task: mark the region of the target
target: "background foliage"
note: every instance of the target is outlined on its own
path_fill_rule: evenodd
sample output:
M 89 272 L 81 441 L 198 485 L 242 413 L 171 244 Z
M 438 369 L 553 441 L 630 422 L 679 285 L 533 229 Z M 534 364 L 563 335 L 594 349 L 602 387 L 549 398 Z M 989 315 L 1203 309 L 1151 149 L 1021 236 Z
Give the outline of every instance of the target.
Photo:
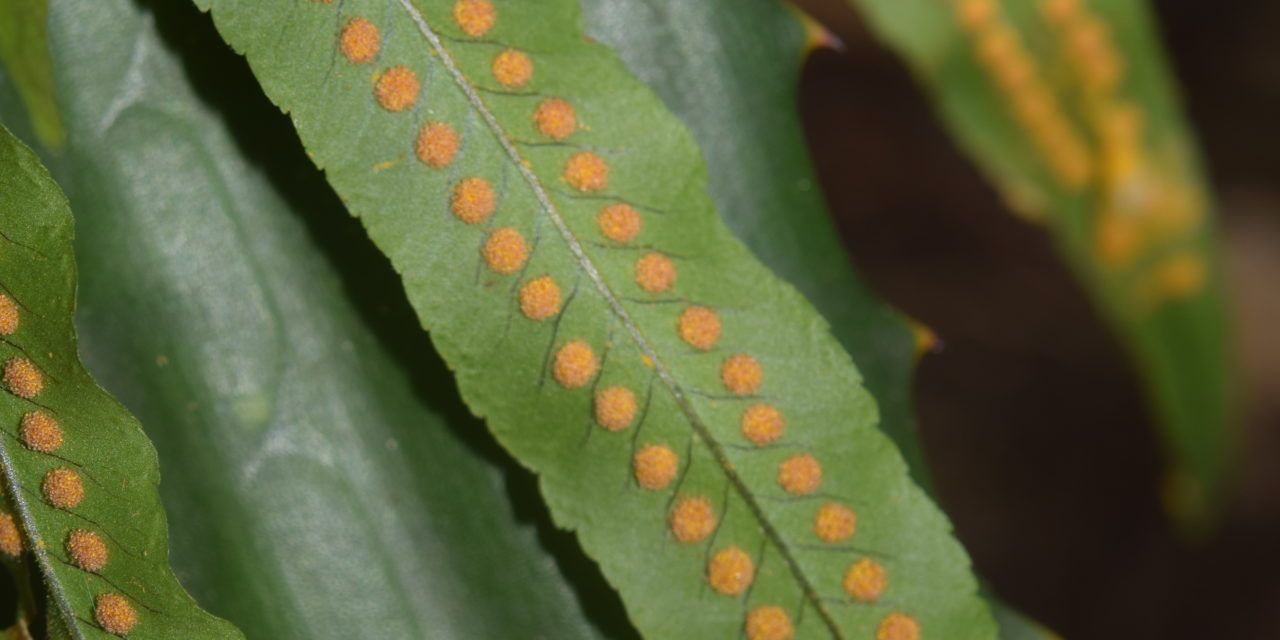
M 269 125 L 272 121 L 270 107 L 259 104 L 260 109 L 255 112 L 242 104 L 231 105 L 227 104 L 222 104 L 217 107 L 224 115 L 237 111 L 242 114 L 253 114 L 253 117 L 242 117 L 241 123 L 236 126 L 247 131 L 254 131 L 252 136 L 239 136 L 238 144 L 239 148 L 256 147 L 248 139 L 269 141 L 274 144 L 277 152 L 284 148 L 295 148 L 288 145 L 297 145 L 295 141 L 285 140 L 288 136 L 277 138 L 268 135 L 274 133 L 278 135 L 280 128 L 287 128 L 287 123 L 282 127 L 273 128 Z M 656 49 L 661 55 L 650 52 L 650 56 L 657 58 L 665 55 L 669 61 L 672 52 L 677 50 L 683 52 L 691 51 L 698 52 L 698 46 L 706 46 L 705 41 L 700 41 L 696 38 L 692 38 L 682 44 L 681 49 L 674 49 L 669 46 L 661 49 Z M 581 562 L 583 558 L 577 557 L 576 561 L 572 558 L 576 557 L 571 547 L 557 551 L 556 556 L 561 570 L 573 574 L 573 566 L 577 562 Z M 163 18 L 160 22 L 160 29 L 181 29 L 184 38 L 194 32 L 198 33 L 201 23 L 198 19 L 190 22 L 176 21 L 169 20 L 168 25 L 181 24 L 181 27 L 165 26 L 166 22 Z M 225 98 L 227 102 L 234 102 L 229 98 L 237 93 L 219 88 L 218 90 L 208 89 L 204 90 L 201 96 L 202 100 L 208 103 L 217 103 L 219 98 Z M 708 24 L 720 24 L 712 20 L 707 20 L 706 16 L 694 16 L 701 17 L 704 21 L 696 22 L 688 21 L 688 14 L 681 14 L 668 11 L 654 11 L 649 15 L 660 15 L 664 17 L 672 17 L 685 18 L 678 23 L 684 25 L 695 25 L 700 26 Z M 340 248 L 330 250 L 328 259 L 335 262 L 340 259 L 332 257 L 340 254 L 344 256 L 353 248 L 345 237 L 331 241 Z M 309 188 L 300 188 L 295 191 L 299 193 L 306 193 L 311 196 L 313 191 L 324 191 L 323 185 L 316 183 L 313 177 L 309 183 L 300 177 L 303 172 L 296 172 L 293 177 L 297 183 L 309 184 Z M 277 156 L 270 162 L 259 160 L 260 166 L 270 169 L 270 173 L 277 175 L 290 172 L 286 170 L 279 170 L 277 166 L 289 164 L 282 157 Z M 405 330 L 404 335 L 397 338 L 393 344 L 405 344 L 401 340 L 412 339 L 414 332 L 412 321 L 402 314 L 401 319 L 402 323 L 401 327 Z M 540 535 L 545 545 L 550 539 L 552 548 L 556 547 L 554 540 L 558 538 L 561 543 L 565 542 L 563 536 L 557 536 L 543 520 Z M 366 275 L 361 272 L 347 278 L 348 282 L 354 281 L 359 282 L 361 286 L 350 286 L 344 295 L 353 295 L 352 290 L 358 291 L 363 289 L 367 282 L 376 281 L 375 279 L 366 279 Z M 490 462 L 500 461 L 502 456 L 492 449 L 492 445 L 485 444 L 485 438 L 477 438 L 480 444 L 472 446 L 482 450 L 489 446 Z M 679 91 L 673 91 L 663 94 L 670 104 L 678 105 L 679 103 L 672 96 L 678 97 L 686 94 Z M 704 107 L 709 106 L 714 107 L 714 92 L 708 92 L 700 95 L 693 92 L 687 92 L 688 95 L 699 95 L 710 96 L 704 100 Z M 329 222 L 331 226 L 341 224 L 337 222 L 343 218 L 337 212 L 336 203 L 332 203 L 335 212 Z M 755 242 L 753 248 L 762 253 L 768 258 L 767 245 L 762 242 Z M 515 491 L 518 497 L 520 481 L 507 480 L 507 489 Z M 713 186 L 717 191 L 717 197 L 724 201 L 724 196 L 719 194 L 719 185 L 724 182 L 716 183 L 721 179 L 712 174 Z M 625 46 L 621 46 L 615 41 L 610 43 L 619 48 L 630 64 L 631 60 Z M 593 611 L 608 611 L 607 603 L 603 606 L 595 604 L 586 608 Z M 580 593 L 596 593 L 597 595 L 607 590 L 601 589 L 584 588 L 580 589 Z M 695 118 L 685 115 L 686 121 L 690 122 L 696 133 L 700 131 Z M 796 183 L 804 186 L 795 190 L 798 192 L 806 192 L 812 193 L 812 187 L 801 182 Z M 615 27 L 625 35 L 630 35 L 622 22 L 616 22 Z M 246 84 L 242 96 L 253 96 L 252 85 Z M 518 470 L 508 469 L 509 478 L 518 478 L 522 474 Z M 298 157 L 294 157 L 292 166 L 304 166 L 305 161 Z M 690 55 L 689 58 L 694 60 L 703 59 L 714 59 L 714 56 L 709 56 Z M 232 58 L 219 62 L 229 68 L 235 65 Z M 308 216 L 313 215 L 324 207 L 307 208 Z M 609 42 L 606 33 L 602 30 L 597 32 L 597 37 Z M 370 252 L 367 256 L 372 264 L 378 264 L 378 259 Z M 170 46 L 177 46 L 174 41 L 179 41 L 183 39 L 171 35 L 170 40 Z M 593 571 L 589 565 L 583 564 L 580 568 L 586 568 L 585 574 L 591 575 Z M 166 478 L 171 478 L 173 473 L 181 473 L 176 469 L 171 472 L 166 469 Z M 730 31 L 736 26 L 741 29 L 741 25 L 729 24 L 724 27 Z M 715 125 L 714 118 L 706 118 L 707 126 Z M 217 43 L 203 42 L 197 37 L 192 40 L 200 44 L 215 44 Z M 386 302 L 387 298 L 375 297 L 370 298 L 382 303 Z M 290 199 L 301 201 L 306 199 L 296 194 Z M 656 85 L 660 84 L 653 78 L 644 78 Z M 189 71 L 200 66 L 188 63 Z M 736 61 L 743 58 L 729 55 L 730 60 Z M 632 15 L 644 15 L 646 11 L 636 11 Z M 869 384 L 874 384 L 874 377 L 869 374 Z M 631 33 L 647 33 L 638 28 Z M 275 118 L 276 124 L 284 123 L 283 119 Z M 260 147 L 270 147 L 273 145 L 263 142 Z M 810 292 L 820 290 L 816 286 L 808 289 Z M 713 153 L 711 146 L 706 147 L 708 154 Z M 752 235 L 746 235 L 748 242 L 752 242 Z M 816 299 L 821 307 L 823 303 L 820 297 Z M 771 132 L 775 129 L 766 128 L 762 131 Z M 639 72 L 642 77 L 645 75 L 642 67 Z M 659 93 L 663 93 L 662 86 L 658 86 Z M 273 179 L 273 185 L 282 181 Z M 741 65 L 749 70 L 750 64 Z M 263 126 L 253 127 L 258 123 L 262 122 Z M 366 307 L 362 305 L 356 305 L 362 310 Z M 209 49 L 201 49 L 203 55 Z M 423 391 L 419 390 L 417 395 L 423 395 Z M 458 432 L 475 434 L 473 432 L 466 432 L 459 430 Z M 637 25 L 642 24 L 633 20 L 633 24 Z M 383 267 L 384 273 L 384 282 L 386 276 L 385 267 Z M 805 284 L 800 282 L 800 287 L 805 288 Z M 614 630 L 618 633 L 626 633 L 621 630 Z M 683 88 L 688 89 L 690 85 L 686 84 Z M 608 601 L 608 593 L 603 593 Z M 677 113 L 682 109 L 676 106 Z M 768 237 L 761 233 L 760 238 Z M 288 490 L 287 486 L 282 485 L 283 489 Z M 641 52 L 640 56 L 642 59 L 645 54 Z M 458 418 L 465 422 L 467 418 Z M 517 503 L 523 503 L 523 500 L 517 500 Z M 779 97 L 780 102 L 786 98 Z M 527 499 L 533 497 L 526 494 Z M 208 85 L 214 83 L 205 81 Z M 389 288 L 389 291 L 394 291 L 394 288 Z M 712 163 L 713 168 L 718 165 Z M 856 240 L 853 245 L 858 246 Z M 635 69 L 635 65 L 631 64 L 632 68 Z M 368 324 L 367 317 L 364 322 Z M 400 313 L 405 313 L 402 308 Z M 459 409 L 458 413 L 464 413 Z M 657 32 L 655 30 L 648 33 Z M 779 268 L 775 263 L 775 268 Z M 846 340 L 846 345 L 850 344 Z M 158 442 L 163 448 L 163 444 Z M 11 108 L 15 105 L 10 104 Z M 374 270 L 369 273 L 377 272 Z M 401 366 L 405 365 L 402 361 Z M 527 488 L 527 479 L 525 484 Z M 394 315 L 393 311 L 390 315 Z

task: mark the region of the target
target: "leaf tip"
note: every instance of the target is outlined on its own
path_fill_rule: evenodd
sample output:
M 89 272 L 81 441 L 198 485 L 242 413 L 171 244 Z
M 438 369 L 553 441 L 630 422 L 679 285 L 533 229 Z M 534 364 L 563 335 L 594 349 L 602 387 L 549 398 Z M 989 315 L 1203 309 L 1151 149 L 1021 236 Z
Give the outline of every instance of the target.
M 913 350 L 914 356 L 917 361 L 927 354 L 936 352 L 941 350 L 942 342 L 934 331 L 929 327 L 911 318 L 907 317 L 904 319 L 908 326 L 913 337 Z
M 788 3 L 788 7 L 800 23 L 804 36 L 802 50 L 803 56 L 808 56 L 818 49 L 828 49 L 839 52 L 845 50 L 845 44 L 820 22 L 798 7 Z

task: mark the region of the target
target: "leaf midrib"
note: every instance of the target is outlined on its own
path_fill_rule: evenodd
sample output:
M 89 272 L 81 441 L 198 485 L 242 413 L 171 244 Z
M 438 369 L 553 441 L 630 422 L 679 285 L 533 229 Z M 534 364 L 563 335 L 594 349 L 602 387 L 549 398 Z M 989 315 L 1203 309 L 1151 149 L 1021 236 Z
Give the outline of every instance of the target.
M 36 559 L 49 595 L 57 604 L 57 608 L 74 640 L 85 640 L 72 606 L 51 563 L 44 538 L 40 533 L 25 497 L 16 466 L 9 453 L 7 443 L 0 437 L 0 461 L 5 477 L 6 490 L 12 498 L 22 526 L 30 543 L 30 550 Z
M 458 66 L 438 35 L 433 31 L 420 11 L 408 0 L 398 0 L 430 46 L 435 49 L 446 69 L 464 94 L 474 110 L 480 115 L 521 175 L 529 185 L 542 208 L 556 227 L 580 266 L 586 273 L 645 355 L 654 363 L 654 369 L 694 429 L 706 444 L 737 492 L 759 522 L 767 539 L 776 547 L 804 594 L 835 638 L 843 638 L 843 634 L 793 556 L 789 547 L 770 521 L 746 484 L 735 472 L 719 441 L 715 439 L 687 399 L 681 387 L 666 368 L 662 360 L 615 295 L 566 223 L 539 180 L 495 116 L 487 107 L 471 83 Z

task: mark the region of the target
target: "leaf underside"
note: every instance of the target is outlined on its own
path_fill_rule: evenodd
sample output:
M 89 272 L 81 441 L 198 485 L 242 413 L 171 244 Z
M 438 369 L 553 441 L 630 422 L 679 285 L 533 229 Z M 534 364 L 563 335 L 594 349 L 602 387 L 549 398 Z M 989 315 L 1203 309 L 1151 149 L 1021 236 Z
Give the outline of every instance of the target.
M 775 0 L 608 0 L 582 3 L 588 34 L 617 51 L 629 70 L 655 91 L 691 131 L 708 163 L 710 193 L 725 224 L 775 274 L 797 287 L 831 325 L 832 333 L 852 356 L 879 410 L 879 426 L 897 445 L 917 482 L 928 489 L 928 473 L 916 433 L 910 394 L 915 355 L 914 337 L 903 316 L 880 299 L 859 281 L 824 203 L 808 154 L 797 108 L 800 70 L 812 42 L 799 13 Z
M 4 437 L 0 439 L 0 456 L 5 488 L 27 551 L 49 594 L 49 628 L 64 627 L 58 637 L 103 639 L 112 635 L 103 630 L 131 617 L 129 638 L 243 638 L 234 627 L 200 610 L 178 583 L 168 565 L 167 530 L 157 491 L 158 469 L 154 451 L 135 419 L 91 379 L 78 360 L 72 321 L 76 282 L 72 245 L 72 217 L 64 196 L 29 149 L 0 127 L 0 282 L 5 296 L 3 349 L 5 392 L 0 395 Z M 97 543 L 82 543 L 90 535 Z
M 903 56 L 934 99 L 945 122 L 992 181 L 1012 210 L 1049 228 L 1060 251 L 1110 321 L 1135 362 L 1156 418 L 1162 422 L 1170 469 L 1165 495 L 1172 513 L 1190 522 L 1211 515 L 1219 505 L 1232 437 L 1233 411 L 1227 370 L 1221 269 L 1211 217 L 1212 205 L 1192 137 L 1180 111 L 1147 4 L 1142 1 L 1039 0 L 1035 2 L 1001 2 L 997 0 L 849 0 L 863 9 L 874 31 Z
M 201 605 L 261 638 L 301 640 L 380 638 L 503 638 L 518 628 L 529 638 L 630 638 L 620 603 L 569 536 L 552 531 L 537 502 L 532 475 L 491 460 L 505 457 L 457 398 L 452 375 L 434 354 L 394 274 L 303 152 L 287 119 L 266 100 L 243 59 L 226 48 L 208 17 L 191 4 L 126 0 L 56 0 L 50 3 L 49 33 L 68 144 L 61 153 L 39 149 L 76 210 L 79 348 L 86 367 L 143 422 L 160 455 L 173 568 Z M 18 126 L 27 120 L 0 71 L 0 120 Z M 564 566 L 588 575 L 580 585 L 561 576 Z M 432 473 L 448 465 L 448 479 Z
M 875 408 L 850 361 L 803 298 L 764 269 L 721 225 L 705 192 L 705 170 L 687 133 L 605 48 L 582 38 L 577 2 L 507 3 L 461 2 L 458 20 L 453 2 L 201 1 L 232 46 L 245 53 L 269 96 L 292 115 L 308 151 L 402 276 L 411 302 L 457 377 L 464 399 L 520 461 L 535 470 L 556 521 L 572 530 L 621 593 L 636 626 L 649 637 L 740 637 L 771 638 L 770 630 L 793 626 L 797 637 L 866 638 L 921 629 L 928 637 L 991 638 L 994 624 L 977 596 L 964 552 L 950 536 L 945 518 L 910 481 L 900 455 L 875 427 Z M 738 430 L 744 413 L 756 404 L 773 406 L 786 417 L 785 434 L 769 446 L 755 447 Z M 841 587 L 847 571 L 861 560 L 884 569 L 888 585 L 869 602 L 856 601 Z M 854 538 L 826 543 L 815 534 L 815 515 L 828 503 L 857 512 Z M 641 219 L 640 233 L 631 237 L 596 227 L 601 209 L 623 203 Z M 568 129 L 536 123 L 532 114 L 553 97 L 568 101 L 575 115 Z M 729 547 L 740 550 L 751 566 L 725 577 L 707 565 Z M 419 132 L 450 128 L 461 144 L 441 162 L 439 137 L 416 145 Z M 546 276 L 560 292 L 558 304 L 541 306 L 525 286 Z M 485 180 L 497 203 L 490 212 L 485 194 L 467 198 L 469 179 Z M 690 304 L 704 310 L 683 339 L 676 325 Z M 750 585 L 730 596 L 718 593 L 736 577 L 748 577 Z M 635 466 L 632 456 L 658 452 Z
M 897 444 L 916 482 L 933 495 L 912 411 L 911 384 L 916 358 L 913 334 L 903 317 L 859 282 L 824 204 L 808 155 L 797 110 L 799 78 L 803 61 L 813 45 L 813 36 L 798 12 L 772 0 L 604 0 L 582 4 L 588 34 L 616 50 L 631 72 L 645 82 L 690 129 L 707 159 L 710 192 L 725 223 L 772 271 L 798 288 L 831 324 L 832 333 L 853 357 L 880 411 L 879 428 Z M 1004 640 L 1057 638 L 987 594 Z

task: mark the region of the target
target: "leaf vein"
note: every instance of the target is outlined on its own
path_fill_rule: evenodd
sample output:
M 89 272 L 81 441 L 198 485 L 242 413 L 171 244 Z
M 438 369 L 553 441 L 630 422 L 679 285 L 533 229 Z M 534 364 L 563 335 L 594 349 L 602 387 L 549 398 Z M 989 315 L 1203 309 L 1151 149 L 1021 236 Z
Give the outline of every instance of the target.
M 654 369 L 699 437 L 705 442 L 728 479 L 760 524 L 766 538 L 774 544 L 800 587 L 803 602 L 807 600 L 815 609 L 835 639 L 844 637 L 821 597 L 801 569 L 784 538 L 778 532 L 744 481 L 734 471 L 719 441 L 714 438 L 686 397 L 682 387 L 665 367 L 662 360 L 611 289 L 548 195 L 540 180 L 533 172 L 495 115 L 489 109 L 435 32 L 411 0 L 398 0 L 421 34 L 438 54 L 442 63 L 472 107 L 485 123 L 530 188 L 541 207 L 558 230 L 579 266 L 591 280 L 614 314 L 621 322 L 644 355 L 651 359 Z

